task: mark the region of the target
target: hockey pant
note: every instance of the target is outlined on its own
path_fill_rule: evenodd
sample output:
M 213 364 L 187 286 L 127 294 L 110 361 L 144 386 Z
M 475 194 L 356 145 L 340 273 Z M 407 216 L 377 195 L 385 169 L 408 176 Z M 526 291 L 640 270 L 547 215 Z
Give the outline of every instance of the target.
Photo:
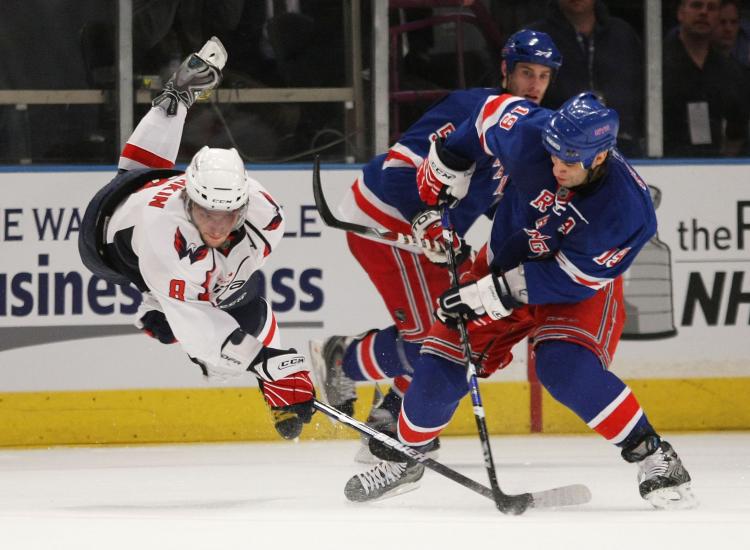
M 529 335 L 536 358 L 536 375 L 552 396 L 579 416 L 591 428 L 615 445 L 624 446 L 639 439 L 642 434 L 653 430 L 633 393 L 619 378 L 608 370 L 624 324 L 624 305 L 622 293 L 622 280 L 619 278 L 590 298 L 575 304 L 557 304 L 517 308 L 510 317 L 481 326 L 469 324 L 472 357 L 478 370 L 484 377 L 508 365 L 512 359 L 511 347 Z M 416 365 L 411 387 L 405 395 L 398 423 L 399 437 L 405 443 L 417 446 L 433 440 L 449 422 L 461 398 L 468 392 L 462 348 L 457 332 L 437 322 L 422 348 L 422 355 Z

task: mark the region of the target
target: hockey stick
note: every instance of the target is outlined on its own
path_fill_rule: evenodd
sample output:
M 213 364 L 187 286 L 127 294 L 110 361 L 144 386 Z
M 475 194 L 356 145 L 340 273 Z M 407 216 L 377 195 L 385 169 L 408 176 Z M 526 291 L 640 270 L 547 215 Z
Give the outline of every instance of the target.
M 427 250 L 444 251 L 442 244 L 425 239 L 418 240 L 413 235 L 374 228 L 340 220 L 334 216 L 323 194 L 320 172 L 320 160 L 317 155 L 314 160 L 313 177 L 313 194 L 316 206 L 322 220 L 327 226 L 347 231 L 379 240 L 414 246 Z
M 457 320 L 461 343 L 466 358 L 465 362 L 466 374 L 469 385 L 473 409 L 483 453 L 483 457 L 496 507 L 503 513 L 517 515 L 522 514 L 529 507 L 536 506 L 534 494 L 530 493 L 511 495 L 504 493 L 499 486 L 490 444 L 484 409 L 479 391 L 476 370 L 471 358 L 471 349 L 466 324 L 460 316 Z M 454 229 L 450 220 L 448 208 L 443 206 L 441 212 L 441 218 L 444 242 L 449 243 L 447 247 L 448 265 L 452 281 L 454 286 L 460 286 L 455 254 L 452 244 L 454 239 Z M 567 486 L 576 487 L 581 496 L 587 495 L 586 502 L 590 499 L 590 493 L 587 487 L 582 485 Z
M 382 433 L 330 406 L 318 400 L 313 400 L 313 405 L 317 410 L 338 421 L 351 427 L 360 433 L 376 439 L 391 449 L 404 460 L 417 462 L 445 477 L 491 500 L 496 500 L 495 494 L 492 490 L 435 460 L 387 435 Z M 569 485 L 539 492 L 529 493 L 510 498 L 524 497 L 525 504 L 524 511 L 527 507 L 546 508 L 584 504 L 590 501 L 591 495 L 587 487 L 583 485 Z M 508 513 L 521 513 L 512 512 L 509 508 Z

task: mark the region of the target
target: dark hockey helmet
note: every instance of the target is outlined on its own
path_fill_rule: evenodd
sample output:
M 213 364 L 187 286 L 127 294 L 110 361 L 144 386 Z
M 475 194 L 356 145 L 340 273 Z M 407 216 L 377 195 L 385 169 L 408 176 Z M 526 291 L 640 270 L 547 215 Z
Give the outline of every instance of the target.
M 517 62 L 524 62 L 538 64 L 550 67 L 556 72 L 562 64 L 562 56 L 550 36 L 542 32 L 526 29 L 522 29 L 509 37 L 502 50 L 501 57 L 506 62 L 508 73 L 512 72 Z
M 583 92 L 566 101 L 560 109 L 553 113 L 544 128 L 542 138 L 545 149 L 551 154 L 568 163 L 581 162 L 586 169 L 590 168 L 593 161 L 597 154 L 615 148 L 620 119 L 616 111 L 606 107 L 597 99 L 596 95 L 590 92 Z

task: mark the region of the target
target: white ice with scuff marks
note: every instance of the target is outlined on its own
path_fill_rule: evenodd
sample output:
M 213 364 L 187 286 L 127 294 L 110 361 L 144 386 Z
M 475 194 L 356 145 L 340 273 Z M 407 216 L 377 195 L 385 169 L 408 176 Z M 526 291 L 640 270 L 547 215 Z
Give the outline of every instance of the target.
M 710 433 L 667 435 L 694 478 L 693 489 L 701 504 L 695 511 L 655 511 L 637 495 L 636 466 L 624 463 L 616 450 L 595 436 L 497 436 L 492 441 L 500 484 L 506 492 L 534 491 L 572 483 L 586 483 L 594 494 L 591 503 L 579 507 L 553 510 L 531 510 L 521 517 L 504 516 L 495 509 L 492 502 L 429 470 L 419 490 L 375 503 L 353 505 L 342 496 L 345 480 L 363 468 L 352 460 L 359 441 L 300 442 L 16 450 L 0 450 L 0 548 L 10 550 L 159 549 L 357 550 L 361 549 L 400 550 L 476 550 L 745 549 L 750 548 L 750 433 Z M 440 461 L 481 482 L 487 484 L 478 438 L 445 438 Z

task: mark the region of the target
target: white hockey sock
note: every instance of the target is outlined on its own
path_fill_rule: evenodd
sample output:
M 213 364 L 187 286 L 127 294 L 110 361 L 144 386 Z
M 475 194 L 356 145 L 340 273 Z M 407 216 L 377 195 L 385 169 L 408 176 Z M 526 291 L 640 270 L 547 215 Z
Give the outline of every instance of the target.
M 119 169 L 130 170 L 144 168 L 173 168 L 180 144 L 187 111 L 186 107 L 180 102 L 176 116 L 167 117 L 163 109 L 152 107 L 148 113 L 142 118 L 130 137 L 121 154 L 118 165 Z

